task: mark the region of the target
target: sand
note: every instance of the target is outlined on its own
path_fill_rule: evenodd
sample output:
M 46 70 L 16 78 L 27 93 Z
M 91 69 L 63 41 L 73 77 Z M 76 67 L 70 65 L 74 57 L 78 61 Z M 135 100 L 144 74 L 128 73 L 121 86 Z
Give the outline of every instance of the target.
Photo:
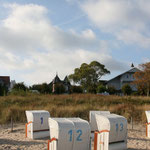
M 48 138 L 47 138 L 40 140 L 33 140 L 26 138 L 25 137 L 25 125 L 23 124 L 15 124 L 14 126 L 14 130 L 15 131 L 11 132 L 11 127 L 9 126 L 0 126 L 0 150 L 47 150 L 47 142 Z M 131 126 L 132 125 L 128 125 L 128 142 L 127 147 L 128 145 L 128 150 L 150 150 L 150 139 L 146 138 L 145 133 L 145 126 L 143 125 L 134 125 L 133 130 Z

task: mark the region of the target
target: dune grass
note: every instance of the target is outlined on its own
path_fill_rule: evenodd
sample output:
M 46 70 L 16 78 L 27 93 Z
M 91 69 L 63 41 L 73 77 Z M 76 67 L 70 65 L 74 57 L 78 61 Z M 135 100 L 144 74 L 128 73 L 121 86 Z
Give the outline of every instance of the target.
M 119 114 L 125 116 L 129 122 L 132 116 L 134 120 L 135 121 L 146 122 L 145 110 L 150 110 L 150 97 L 137 97 L 131 96 L 133 97 L 127 96 L 122 97 L 118 96 L 106 96 L 91 94 L 82 94 L 60 95 L 45 95 L 29 94 L 25 94 L 21 96 L 17 95 L 11 95 L 3 97 L 0 97 L 0 124 L 3 124 L 10 123 L 10 122 L 12 116 L 14 122 L 26 122 L 25 110 L 47 110 L 49 111 L 51 116 L 54 117 L 80 117 L 84 119 L 88 120 L 89 116 L 89 111 L 92 110 L 108 110 L 112 112 L 113 113 Z

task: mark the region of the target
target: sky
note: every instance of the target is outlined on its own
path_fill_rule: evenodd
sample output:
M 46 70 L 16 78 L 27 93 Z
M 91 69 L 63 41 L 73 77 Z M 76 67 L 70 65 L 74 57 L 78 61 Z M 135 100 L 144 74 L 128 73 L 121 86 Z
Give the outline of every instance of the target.
M 101 78 L 108 80 L 130 69 L 132 62 L 136 68 L 140 64 L 150 61 L 150 0 L 0 0 L 0 76 L 10 76 L 11 80 L 16 80 L 16 82 L 23 82 L 27 85 L 39 84 L 45 82 L 49 84 L 58 72 L 60 79 L 64 79 L 66 75 L 72 74 L 75 68 L 79 68 L 82 63 L 89 63 L 95 60 L 105 65 L 108 70 L 112 73 Z

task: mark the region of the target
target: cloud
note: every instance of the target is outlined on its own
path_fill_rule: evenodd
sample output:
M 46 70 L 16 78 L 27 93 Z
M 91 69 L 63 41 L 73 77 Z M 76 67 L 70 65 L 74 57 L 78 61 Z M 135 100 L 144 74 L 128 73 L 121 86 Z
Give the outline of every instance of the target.
M 83 31 L 84 35 L 71 32 L 65 32 L 59 28 L 51 25 L 50 21 L 46 18 L 45 13 L 47 12 L 45 7 L 31 4 L 29 5 L 20 5 L 14 4 L 12 5 L 8 5 L 7 7 L 11 8 L 12 12 L 4 21 L 3 19 L 3 25 L 0 31 L 1 33 L 0 40 L 0 44 L 5 48 L 9 48 L 13 47 L 15 51 L 16 50 L 20 49 L 21 50 L 30 50 L 36 47 L 36 49 L 41 48 L 45 49 L 48 51 L 52 49 L 57 50 L 74 50 L 80 48 L 87 48 L 92 50 L 96 49 L 93 47 L 100 48 L 101 48 L 101 41 L 96 39 L 94 34 L 92 30 L 87 30 Z M 22 48 L 22 45 L 24 45 L 24 48 Z M 92 46 L 95 45 L 94 47 Z
M 2 70 L 10 74 L 15 74 L 17 79 L 20 81 L 24 81 L 28 84 L 40 83 L 45 82 L 50 82 L 55 75 L 57 71 L 62 79 L 66 75 L 72 73 L 74 68 L 80 66 L 82 62 L 90 63 L 90 61 L 96 60 L 102 63 L 106 64 L 107 67 L 115 70 L 122 70 L 126 63 L 119 63 L 110 56 L 108 49 L 108 45 L 106 41 L 98 39 L 94 33 L 91 29 L 86 29 L 79 33 L 72 30 L 66 31 L 66 32 L 61 29 L 57 27 L 52 25 L 51 22 L 47 16 L 47 9 L 43 6 L 32 4 L 23 5 L 13 4 L 8 4 L 4 6 L 9 10 L 8 16 L 4 19 L 0 21 L 0 50 L 1 54 L 0 59 L 1 66 L 0 69 L 2 74 Z
M 150 1 L 148 0 L 101 0 L 97 0 L 91 1 L 93 0 L 89 0 L 81 4 L 81 7 L 84 12 L 88 15 L 88 17 L 101 31 L 109 33 L 115 36 L 117 38 L 116 39 L 124 41 L 127 44 L 137 44 L 148 49 L 150 46 L 146 43 L 142 41 L 149 41 L 150 39 L 150 31 L 149 27 L 150 23 Z
M 123 30 L 116 34 L 116 35 L 118 39 L 119 40 L 123 41 L 127 44 L 130 44 L 135 43 L 139 44 L 144 48 L 149 48 L 150 46 L 150 37 L 147 36 L 142 34 L 139 32 L 133 30 L 125 29 Z

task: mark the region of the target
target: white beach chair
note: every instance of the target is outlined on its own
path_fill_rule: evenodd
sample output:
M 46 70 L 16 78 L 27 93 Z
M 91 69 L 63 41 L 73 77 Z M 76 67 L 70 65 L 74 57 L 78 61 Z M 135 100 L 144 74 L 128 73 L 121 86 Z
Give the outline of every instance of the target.
M 96 121 L 96 114 L 105 115 L 106 114 L 110 114 L 110 112 L 108 111 L 90 111 L 89 114 L 89 121 L 91 129 L 91 132 L 97 131 L 98 129 Z
M 145 111 L 146 116 L 147 120 L 146 127 L 146 137 L 150 138 L 150 111 Z
M 100 115 L 96 114 L 96 120 L 98 128 L 98 131 L 95 132 L 94 141 L 94 150 L 126 150 L 127 148 L 127 119 L 122 116 L 121 116 L 114 114 Z
M 90 127 L 88 122 L 82 119 L 78 118 L 49 118 L 50 135 L 51 139 L 51 140 L 48 141 L 48 150 L 89 150 L 91 149 L 90 132 Z
M 34 110 L 30 111 L 28 110 L 24 113 L 26 113 L 27 121 L 27 123 L 25 127 L 26 127 L 26 137 L 33 139 L 37 139 L 42 138 L 49 137 L 49 132 L 48 119 L 50 116 L 49 112 L 44 110 Z

